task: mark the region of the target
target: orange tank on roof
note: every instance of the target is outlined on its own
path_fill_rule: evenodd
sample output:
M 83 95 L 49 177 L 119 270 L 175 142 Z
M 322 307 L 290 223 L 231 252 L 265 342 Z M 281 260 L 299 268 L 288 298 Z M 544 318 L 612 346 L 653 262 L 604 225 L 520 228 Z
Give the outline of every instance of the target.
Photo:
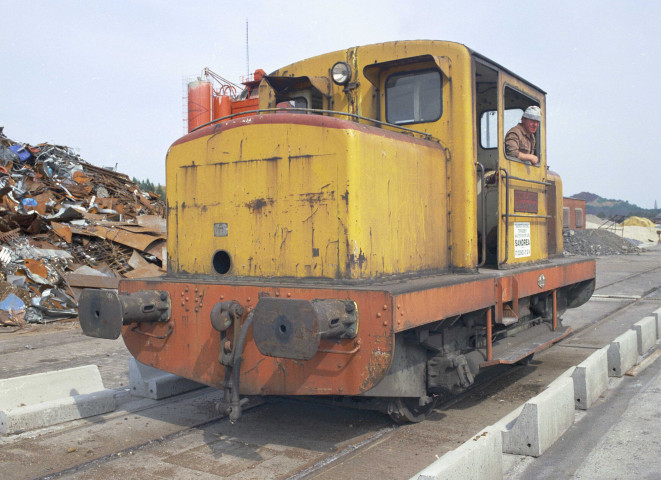
M 232 101 L 230 96 L 226 95 L 220 95 L 214 96 L 213 105 L 213 120 L 225 117 L 231 115 L 232 111 Z
M 251 75 L 246 78 L 242 83 L 245 87 L 240 100 L 234 100 L 236 91 L 233 85 L 226 82 L 223 78 L 205 68 L 203 75 L 208 80 L 202 80 L 203 76 L 188 84 L 188 132 L 212 121 L 235 114 L 257 110 L 259 106 L 258 90 L 260 82 L 266 74 L 264 70 L 258 69 Z M 214 90 L 212 80 L 216 80 L 220 85 L 220 89 Z M 251 115 L 255 113 L 247 113 Z M 237 115 L 240 117 L 245 115 Z
M 213 95 L 211 82 L 198 80 L 188 84 L 188 132 L 212 120 L 213 104 Z

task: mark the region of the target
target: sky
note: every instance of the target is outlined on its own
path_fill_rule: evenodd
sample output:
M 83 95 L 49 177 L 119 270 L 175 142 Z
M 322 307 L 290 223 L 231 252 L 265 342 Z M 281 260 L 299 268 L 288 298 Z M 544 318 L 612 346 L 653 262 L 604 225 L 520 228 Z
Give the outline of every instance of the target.
M 661 204 L 661 44 L 661 0 L 497 1 L 400 0 L 269 2 L 118 0 L 0 0 L 0 123 L 8 137 L 17 142 L 33 144 L 44 142 L 76 148 L 84 160 L 99 166 L 112 166 L 132 177 L 165 183 L 165 156 L 170 145 L 184 133 L 184 84 L 207 67 L 237 84 L 245 73 L 261 68 L 268 72 L 302 59 L 355 46 L 395 40 L 433 39 L 460 42 L 520 75 L 547 92 L 547 151 L 549 167 L 561 175 L 566 197 L 586 190 L 606 198 L 625 200 L 648 209 Z M 246 56 L 246 20 L 248 24 L 249 48 Z

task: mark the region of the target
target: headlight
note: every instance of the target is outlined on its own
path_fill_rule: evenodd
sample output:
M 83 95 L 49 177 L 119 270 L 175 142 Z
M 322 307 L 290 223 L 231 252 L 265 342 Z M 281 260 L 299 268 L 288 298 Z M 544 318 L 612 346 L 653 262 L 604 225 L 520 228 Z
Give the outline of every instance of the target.
M 350 66 L 347 62 L 339 61 L 333 65 L 331 71 L 331 75 L 334 82 L 339 85 L 346 85 L 350 80 L 352 75 L 352 71 Z

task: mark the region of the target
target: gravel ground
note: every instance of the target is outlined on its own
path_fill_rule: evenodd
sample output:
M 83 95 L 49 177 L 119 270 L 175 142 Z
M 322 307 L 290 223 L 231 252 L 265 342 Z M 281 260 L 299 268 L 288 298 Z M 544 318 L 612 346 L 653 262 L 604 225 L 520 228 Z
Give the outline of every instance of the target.
M 637 254 L 641 252 L 637 245 L 637 241 L 622 237 L 610 231 L 602 229 L 587 229 L 583 230 L 567 230 L 563 231 L 564 255 L 571 255 L 596 256 L 610 255 Z

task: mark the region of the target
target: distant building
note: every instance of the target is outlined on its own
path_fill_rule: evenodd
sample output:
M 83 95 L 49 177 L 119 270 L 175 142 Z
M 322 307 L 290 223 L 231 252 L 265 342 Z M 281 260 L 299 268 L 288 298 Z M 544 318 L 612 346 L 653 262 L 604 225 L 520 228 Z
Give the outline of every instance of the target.
M 563 197 L 563 229 L 585 229 L 586 201 L 578 199 Z

